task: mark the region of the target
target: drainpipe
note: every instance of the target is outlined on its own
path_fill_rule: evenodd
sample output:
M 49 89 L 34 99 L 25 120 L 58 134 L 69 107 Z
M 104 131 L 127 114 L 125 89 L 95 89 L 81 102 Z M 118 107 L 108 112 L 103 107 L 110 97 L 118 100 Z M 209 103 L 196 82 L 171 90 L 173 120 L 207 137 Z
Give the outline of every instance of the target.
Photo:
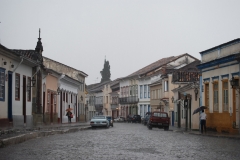
M 20 64 L 21 66 L 21 64 L 23 61 L 23 57 L 21 57 L 21 61 L 20 62 L 12 72 L 14 73 L 18 67 Z

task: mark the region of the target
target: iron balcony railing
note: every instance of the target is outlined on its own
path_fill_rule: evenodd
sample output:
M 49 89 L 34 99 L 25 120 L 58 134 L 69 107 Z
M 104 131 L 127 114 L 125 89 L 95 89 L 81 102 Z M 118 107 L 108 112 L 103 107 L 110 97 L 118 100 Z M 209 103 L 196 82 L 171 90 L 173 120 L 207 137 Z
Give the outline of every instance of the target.
M 199 72 L 193 72 L 181 71 L 177 71 L 179 72 L 174 72 L 172 77 L 172 81 L 173 83 L 176 82 L 195 82 L 199 80 Z
M 138 97 L 136 96 L 132 96 L 128 97 L 125 97 L 119 98 L 119 103 L 122 104 L 132 104 L 140 102 L 139 101 Z

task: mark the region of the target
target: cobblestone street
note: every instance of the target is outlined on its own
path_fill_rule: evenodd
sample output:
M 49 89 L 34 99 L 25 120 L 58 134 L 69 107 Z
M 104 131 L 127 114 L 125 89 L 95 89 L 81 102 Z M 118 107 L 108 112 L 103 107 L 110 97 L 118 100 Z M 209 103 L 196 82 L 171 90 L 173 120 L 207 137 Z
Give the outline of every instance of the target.
M 161 159 L 171 159 L 169 160 L 178 159 L 209 159 L 227 160 L 225 159 L 237 160 L 240 156 L 240 141 L 232 139 L 211 137 L 178 133 L 161 129 L 148 130 L 147 127 L 141 124 L 123 123 L 115 123 L 114 126 L 107 129 L 103 128 L 91 129 L 73 133 L 54 135 L 46 137 L 33 139 L 19 144 L 9 146 L 5 148 L 0 148 L 0 159 L 22 159 L 41 159 L 45 160 L 52 159 L 90 159 L 103 160 L 144 159 L 158 160 Z

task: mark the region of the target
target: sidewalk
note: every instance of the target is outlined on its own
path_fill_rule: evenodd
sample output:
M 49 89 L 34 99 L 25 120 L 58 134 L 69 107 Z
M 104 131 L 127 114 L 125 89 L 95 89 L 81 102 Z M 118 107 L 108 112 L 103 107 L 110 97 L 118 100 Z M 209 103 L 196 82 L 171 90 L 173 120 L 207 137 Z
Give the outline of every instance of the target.
M 236 139 L 240 140 L 240 134 L 235 134 L 221 133 L 210 131 L 206 133 L 203 133 L 203 134 L 199 131 L 189 130 L 185 130 L 185 128 L 180 128 L 172 126 L 170 126 L 169 129 L 170 131 L 177 132 L 185 134 L 189 134 L 201 136 L 215 137 L 219 138 L 223 138 Z
M 28 140 L 31 139 L 39 137 L 43 137 L 56 134 L 62 134 L 80 131 L 81 130 L 85 130 L 89 128 L 90 128 L 90 126 L 89 122 L 78 122 L 76 123 L 60 124 L 46 125 L 42 125 L 31 129 L 23 128 L 0 128 L 0 148 L 2 147 L 6 147 L 6 146 L 23 142 Z

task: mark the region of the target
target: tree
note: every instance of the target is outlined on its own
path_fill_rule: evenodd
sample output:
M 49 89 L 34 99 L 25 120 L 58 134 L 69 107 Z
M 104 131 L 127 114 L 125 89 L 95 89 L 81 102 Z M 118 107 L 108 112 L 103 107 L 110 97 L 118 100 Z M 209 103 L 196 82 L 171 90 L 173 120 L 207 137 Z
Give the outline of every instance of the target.
M 102 76 L 101 81 L 101 83 L 106 81 L 110 80 L 111 75 L 110 71 L 110 67 L 109 62 L 108 60 L 107 62 L 105 58 L 104 67 L 102 71 L 100 71 L 100 72 Z

